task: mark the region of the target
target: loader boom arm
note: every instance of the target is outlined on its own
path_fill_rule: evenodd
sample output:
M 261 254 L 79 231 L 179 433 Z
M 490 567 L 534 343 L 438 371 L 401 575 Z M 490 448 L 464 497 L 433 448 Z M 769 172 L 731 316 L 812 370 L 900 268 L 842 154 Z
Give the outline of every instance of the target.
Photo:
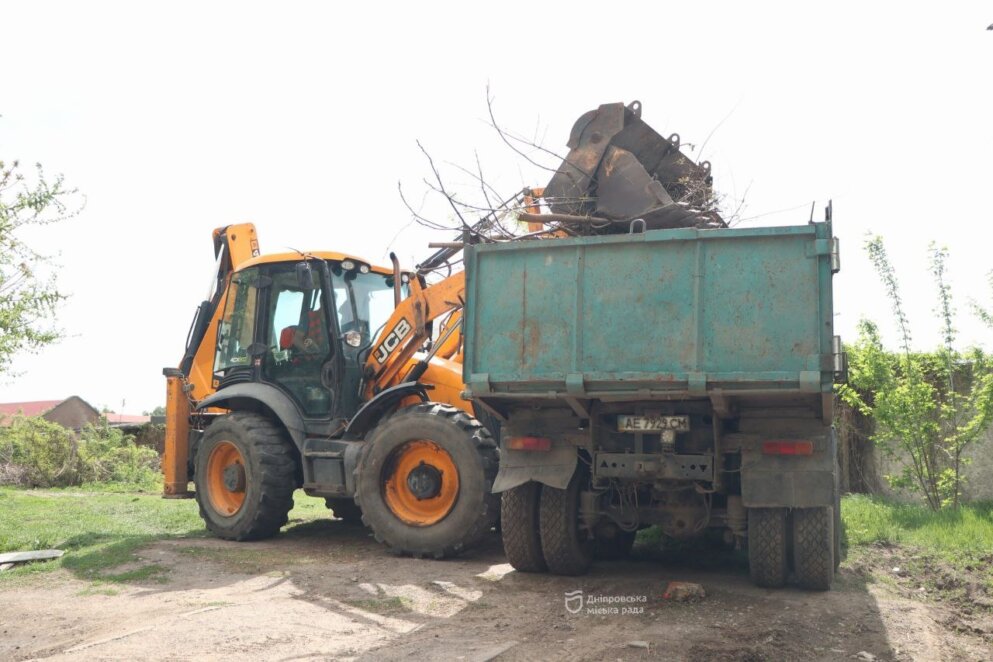
M 402 382 L 408 373 L 409 361 L 429 337 L 429 323 L 448 313 L 462 308 L 465 300 L 465 273 L 459 272 L 433 285 L 424 285 L 419 278 L 412 279 L 410 286 L 410 295 L 397 306 L 374 343 L 365 364 L 364 397 L 370 398 L 380 391 Z

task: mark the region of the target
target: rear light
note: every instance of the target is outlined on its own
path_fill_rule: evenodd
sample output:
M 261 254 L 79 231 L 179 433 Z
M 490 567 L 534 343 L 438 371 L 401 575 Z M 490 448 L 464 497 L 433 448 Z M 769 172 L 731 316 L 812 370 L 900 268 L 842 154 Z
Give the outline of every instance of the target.
M 531 451 L 550 451 L 552 443 L 550 438 L 532 437 L 515 437 L 510 439 L 507 445 L 508 449 L 514 450 Z
M 777 441 L 765 441 L 762 446 L 762 453 L 769 455 L 790 455 L 809 456 L 813 454 L 813 442 L 809 441 L 777 440 Z

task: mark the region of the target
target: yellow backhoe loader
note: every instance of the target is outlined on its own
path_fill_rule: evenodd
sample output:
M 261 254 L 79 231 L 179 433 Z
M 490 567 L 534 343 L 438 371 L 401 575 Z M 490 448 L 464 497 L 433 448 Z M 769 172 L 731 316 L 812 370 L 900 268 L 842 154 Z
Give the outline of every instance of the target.
M 164 467 L 166 497 L 189 498 L 192 480 L 203 520 L 213 533 L 228 540 L 252 540 L 274 535 L 287 520 L 295 488 L 326 500 L 337 516 L 366 523 L 378 540 L 403 553 L 437 558 L 452 555 L 472 544 L 497 522 L 500 498 L 490 493 L 498 462 L 497 444 L 473 415 L 472 405 L 462 399 L 460 310 L 464 299 L 464 279 L 459 272 L 429 287 L 423 273 L 401 271 L 395 257 L 391 268 L 375 266 L 355 256 L 331 252 L 260 254 L 254 225 L 241 223 L 213 231 L 216 270 L 210 294 L 197 310 L 179 368 L 167 368 L 167 416 Z M 444 325 L 432 334 L 432 324 L 447 316 Z

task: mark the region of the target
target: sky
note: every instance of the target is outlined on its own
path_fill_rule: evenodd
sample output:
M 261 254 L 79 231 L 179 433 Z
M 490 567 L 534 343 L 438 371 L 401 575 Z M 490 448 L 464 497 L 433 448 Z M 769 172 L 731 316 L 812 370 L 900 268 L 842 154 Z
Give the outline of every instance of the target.
M 896 268 L 917 348 L 933 348 L 940 341 L 934 283 L 926 268 L 929 243 L 947 247 L 959 345 L 992 345 L 993 333 L 969 315 L 970 298 L 993 305 L 989 283 L 993 162 L 993 3 L 979 3 L 624 3 L 451 3 L 61 2 L 0 0 L 2 75 L 0 82 L 0 159 L 42 164 L 85 194 L 85 210 L 72 220 L 23 235 L 35 249 L 55 256 L 59 284 L 71 296 L 57 317 L 66 339 L 36 355 L 18 356 L 14 377 L 0 377 L 0 402 L 82 397 L 96 406 L 136 414 L 165 403 L 164 367 L 178 364 L 195 307 L 205 296 L 214 263 L 210 235 L 214 227 L 250 220 L 256 224 L 263 253 L 293 249 L 343 251 L 386 265 L 390 249 L 411 267 L 430 252 L 426 243 L 451 238 L 413 223 L 397 192 L 399 183 L 423 216 L 452 223 L 452 212 L 424 181 L 433 175 L 417 141 L 429 151 L 449 187 L 468 203 L 483 202 L 478 183 L 457 168 L 475 169 L 477 154 L 487 182 L 508 196 L 526 185 L 543 186 L 550 175 L 507 148 L 488 122 L 487 87 L 500 125 L 562 154 L 574 120 L 602 103 L 642 101 L 644 119 L 662 134 L 679 133 L 692 158 L 712 162 L 716 188 L 743 228 L 804 223 L 831 198 L 843 269 L 835 278 L 836 333 L 854 341 L 859 318 L 878 320 L 888 345 L 898 342 L 887 299 L 862 247 L 868 234 L 881 234 Z M 556 160 L 535 152 L 534 158 L 554 168 Z

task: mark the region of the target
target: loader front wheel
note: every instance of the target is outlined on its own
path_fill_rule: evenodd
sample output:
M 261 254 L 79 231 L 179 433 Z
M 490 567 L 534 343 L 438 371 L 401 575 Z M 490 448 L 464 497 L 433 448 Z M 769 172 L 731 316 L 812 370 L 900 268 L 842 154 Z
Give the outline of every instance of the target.
M 504 551 L 508 561 L 514 569 L 520 572 L 542 572 L 548 569 L 542 552 L 539 528 L 539 510 L 542 485 L 538 482 L 531 481 L 502 492 L 501 500 L 501 532 Z
M 295 488 L 295 462 L 291 446 L 280 427 L 261 415 L 248 412 L 236 412 L 219 418 L 208 427 L 198 447 L 194 477 L 200 513 L 210 531 L 220 538 L 239 541 L 265 538 L 276 534 L 287 521 L 287 515 L 293 504 L 292 495 Z
M 550 573 L 561 575 L 581 575 L 587 572 L 593 560 L 594 545 L 593 540 L 582 526 L 579 508 L 580 492 L 586 482 L 586 471 L 577 468 L 566 489 L 559 489 L 543 485 L 541 492 L 539 519 L 542 551 Z
M 425 403 L 398 411 L 383 421 L 369 434 L 356 470 L 356 503 L 361 509 L 363 523 L 371 528 L 377 540 L 390 546 L 394 551 L 420 557 L 441 558 L 454 555 L 476 542 L 493 527 L 499 515 L 499 497 L 490 493 L 498 466 L 498 450 L 489 433 L 473 418 L 457 408 L 437 403 Z

